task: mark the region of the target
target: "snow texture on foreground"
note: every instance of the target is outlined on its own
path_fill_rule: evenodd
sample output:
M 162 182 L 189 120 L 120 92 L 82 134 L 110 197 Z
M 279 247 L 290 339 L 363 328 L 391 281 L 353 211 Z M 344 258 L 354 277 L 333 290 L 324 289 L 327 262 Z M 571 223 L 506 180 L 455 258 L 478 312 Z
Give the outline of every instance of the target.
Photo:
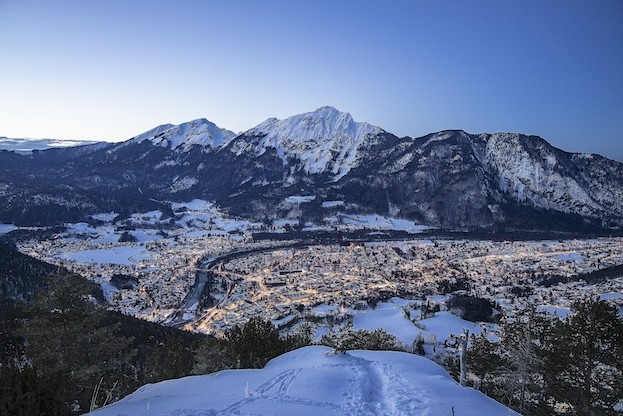
M 454 413 L 461 416 L 480 415 L 517 415 L 501 404 L 470 388 L 461 387 L 438 365 L 424 358 L 407 353 L 383 351 L 351 351 L 345 354 L 333 354 L 331 348 L 314 346 L 287 353 L 271 361 L 262 370 L 227 370 L 209 375 L 188 377 L 145 386 L 118 402 L 92 413 L 97 416 L 114 415 L 172 415 L 181 416 L 216 415 L 311 415 L 411 415 L 450 416 Z

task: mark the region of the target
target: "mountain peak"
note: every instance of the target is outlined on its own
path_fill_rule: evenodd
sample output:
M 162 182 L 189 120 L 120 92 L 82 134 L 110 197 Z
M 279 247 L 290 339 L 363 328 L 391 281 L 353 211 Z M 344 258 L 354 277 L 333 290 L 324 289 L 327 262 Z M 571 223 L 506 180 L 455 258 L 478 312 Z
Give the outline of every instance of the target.
M 252 135 L 270 134 L 269 135 L 278 133 L 298 140 L 319 139 L 341 136 L 346 136 L 353 137 L 379 133 L 384 130 L 364 122 L 355 122 L 350 114 L 346 112 L 342 112 L 331 106 L 323 106 L 314 111 L 295 115 L 282 120 L 275 118 L 270 118 L 247 132 Z
M 146 140 L 151 140 L 162 132 L 176 126 L 172 124 L 168 123 L 167 124 L 163 124 L 142 133 L 138 135 L 133 137 L 126 142 L 138 144 Z
M 320 118 L 328 120 L 335 120 L 340 119 L 351 122 L 354 122 L 352 117 L 350 113 L 340 111 L 334 107 L 330 106 L 322 106 L 311 112 L 301 114 L 309 117 Z
M 177 125 L 167 124 L 159 126 L 129 140 L 132 143 L 140 143 L 146 140 L 151 141 L 154 146 L 170 147 L 175 150 L 188 151 L 193 145 L 198 145 L 204 148 L 216 149 L 227 143 L 237 135 L 233 132 L 219 127 L 212 122 L 204 118 L 200 118 Z
M 334 107 L 330 106 L 323 106 L 318 108 L 314 111 L 311 113 L 322 114 L 348 114 L 350 117 L 350 114 L 341 112 Z
M 316 112 L 325 111 L 329 111 L 340 112 L 335 107 L 331 106 L 321 106 L 314 111 Z
M 380 128 L 364 122 L 355 122 L 350 114 L 339 111 L 333 107 L 325 106 L 319 108 L 312 112 L 295 115 L 282 120 L 270 118 L 244 134 L 261 138 L 255 148 L 257 154 L 263 154 L 267 148 L 274 148 L 281 157 L 284 164 L 290 164 L 293 159 L 300 161 L 299 168 L 309 174 L 321 173 L 328 171 L 335 175 L 333 179 L 337 180 L 346 174 L 351 168 L 357 164 L 358 150 L 371 144 L 370 138 L 385 132 Z

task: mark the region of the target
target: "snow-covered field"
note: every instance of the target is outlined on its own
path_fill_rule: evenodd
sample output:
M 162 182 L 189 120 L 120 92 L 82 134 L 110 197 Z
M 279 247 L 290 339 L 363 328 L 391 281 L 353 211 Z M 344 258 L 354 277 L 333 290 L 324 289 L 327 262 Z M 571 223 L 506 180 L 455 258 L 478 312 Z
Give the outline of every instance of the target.
M 286 198 L 286 202 L 293 203 L 303 203 L 310 202 L 316 199 L 316 195 L 294 195 Z
M 329 347 L 304 347 L 271 360 L 262 370 L 227 370 L 205 376 L 188 377 L 145 386 L 120 401 L 91 413 L 98 416 L 145 415 L 155 416 L 240 415 L 328 416 L 355 415 L 422 415 L 499 416 L 516 415 L 513 411 L 473 389 L 460 386 L 438 365 L 427 359 L 407 353 L 380 351 L 350 351 L 344 354 L 334 354 Z
M 410 348 L 414 340 L 421 335 L 426 343 L 432 344 L 437 343 L 443 344 L 445 340 L 449 340 L 452 335 L 461 335 L 464 329 L 469 329 L 470 334 L 478 335 L 486 328 L 489 334 L 494 334 L 497 329 L 497 325 L 478 322 L 472 322 L 464 320 L 448 311 L 442 311 L 424 319 L 420 319 L 420 310 L 414 307 L 422 301 L 414 301 L 395 297 L 387 302 L 379 302 L 374 309 L 358 310 L 345 309 L 334 305 L 319 304 L 310 314 L 317 317 L 335 316 L 339 314 L 352 316 L 353 330 L 365 330 L 372 331 L 376 329 L 382 329 L 396 337 L 405 347 Z M 318 339 L 329 330 L 329 326 L 321 326 L 316 333 L 316 339 Z M 446 297 L 441 297 L 437 300 L 445 303 Z
M 324 208 L 331 208 L 339 206 L 343 206 L 345 204 L 344 201 L 340 200 L 337 200 L 333 201 L 323 201 L 321 205 Z
M 378 304 L 375 309 L 363 311 L 356 311 L 353 321 L 353 330 L 369 330 L 382 329 L 395 336 L 401 342 L 407 346 L 411 345 L 416 337 L 422 330 L 414 325 L 405 315 L 402 309 L 396 304 L 383 302 Z
M 182 218 L 176 222 L 182 228 L 186 229 L 187 232 L 194 233 L 204 230 L 216 235 L 224 235 L 228 233 L 239 232 L 243 233 L 258 228 L 259 224 L 253 223 L 249 221 L 230 218 L 218 209 L 213 203 L 204 200 L 194 199 L 188 202 L 176 203 L 171 204 L 172 207 Z
M 96 226 L 85 223 L 68 223 L 63 237 L 69 239 L 78 238 L 91 245 L 117 243 L 120 237 L 126 230 L 138 243 L 146 243 L 164 239 L 169 235 L 173 237 L 178 236 L 189 238 L 200 238 L 217 235 L 226 236 L 231 234 L 244 233 L 257 228 L 259 225 L 248 221 L 231 218 L 221 212 L 210 202 L 198 199 L 187 202 L 175 202 L 170 205 L 178 215 L 171 225 L 172 219 L 163 217 L 163 213 L 158 210 L 132 214 L 127 220 L 115 221 L 118 214 L 114 212 L 94 214 L 91 218 L 105 223 Z M 0 233 L 8 232 L 17 227 L 8 224 L 0 224 Z M 235 235 L 231 235 L 231 239 L 240 238 Z M 80 256 L 75 260 L 79 261 Z
M 133 245 L 125 245 L 102 249 L 86 250 L 63 254 L 58 257 L 62 259 L 84 263 L 110 264 L 127 265 L 138 263 L 140 261 L 149 259 L 150 255 L 144 247 Z
M 161 210 L 131 214 L 128 219 L 121 219 L 116 212 L 107 212 L 90 215 L 94 219 L 101 223 L 92 225 L 84 222 L 66 224 L 66 232 L 61 236 L 70 239 L 80 239 L 86 243 L 97 244 L 117 243 L 121 235 L 127 231 L 137 242 L 146 243 L 172 237 L 201 238 L 212 236 L 226 236 L 230 238 L 240 240 L 243 235 L 267 229 L 262 224 L 230 217 L 219 209 L 214 203 L 199 199 L 194 199 L 187 202 L 171 202 L 170 206 L 175 213 L 175 218 L 165 217 Z M 327 231 L 335 228 L 350 230 L 354 229 L 395 230 L 416 233 L 429 228 L 408 220 L 377 215 L 338 215 L 325 218 L 323 223 L 302 222 L 299 218 L 274 218 L 269 229 L 274 232 L 285 232 L 287 227 L 300 227 L 305 231 Z M 299 204 L 313 201 L 316 197 L 312 195 L 292 195 L 284 200 L 290 204 Z M 9 232 L 18 227 L 10 224 L 0 224 L 0 234 Z M 322 207 L 333 207 L 343 205 L 345 201 L 324 201 Z
M 396 218 L 390 218 L 383 216 L 374 214 L 364 215 L 343 215 L 343 214 L 336 217 L 329 218 L 329 222 L 332 222 L 336 225 L 342 224 L 348 226 L 357 228 L 381 229 L 414 232 L 421 232 L 430 229 L 430 227 L 417 224 L 414 222 L 409 220 Z
M 556 254 L 551 257 L 561 262 L 569 262 L 580 261 L 584 260 L 584 256 L 578 253 L 573 252 L 567 253 Z
M 99 221 L 110 222 L 119 214 L 115 212 L 109 212 L 107 213 L 100 213 L 91 215 L 92 218 L 97 220 Z

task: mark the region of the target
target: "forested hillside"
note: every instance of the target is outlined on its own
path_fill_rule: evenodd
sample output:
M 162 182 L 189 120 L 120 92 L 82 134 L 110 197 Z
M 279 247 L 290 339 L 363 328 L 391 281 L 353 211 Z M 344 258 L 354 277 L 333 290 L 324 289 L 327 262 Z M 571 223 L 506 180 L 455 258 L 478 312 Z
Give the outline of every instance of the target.
M 47 282 L 49 277 L 57 271 L 57 267 L 46 263 L 25 255 L 18 252 L 13 242 L 7 239 L 0 239 L 0 302 L 27 301 L 31 300 L 35 290 L 44 287 Z

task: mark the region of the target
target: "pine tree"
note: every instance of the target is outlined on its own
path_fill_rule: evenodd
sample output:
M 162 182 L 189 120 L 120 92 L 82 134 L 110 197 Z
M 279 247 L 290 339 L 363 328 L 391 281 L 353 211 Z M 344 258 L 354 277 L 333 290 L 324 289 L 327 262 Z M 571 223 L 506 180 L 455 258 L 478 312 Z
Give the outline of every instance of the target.
M 351 348 L 353 340 L 351 335 L 352 331 L 353 323 L 349 321 L 344 324 L 331 327 L 329 331 L 321 337 L 321 344 L 335 349 L 336 353 L 344 353 Z
M 521 414 L 530 414 L 529 409 L 540 406 L 543 402 L 542 392 L 543 388 L 543 362 L 542 358 L 543 354 L 544 341 L 550 329 L 550 321 L 543 312 L 539 312 L 532 304 L 523 314 L 518 315 L 514 322 L 505 321 L 502 326 L 502 335 L 501 340 L 502 348 L 505 353 L 505 360 L 508 364 L 505 380 L 505 385 L 508 395 L 509 404 L 515 403 L 515 407 Z
M 358 349 L 367 350 L 392 350 L 403 351 L 406 349 L 398 340 L 395 336 L 382 329 L 376 329 L 372 331 L 362 330 L 352 331 L 353 322 L 349 322 L 343 325 L 333 328 L 320 339 L 322 344 L 333 348 L 339 353 L 343 353 L 349 350 L 354 350 Z
M 266 321 L 259 318 L 255 317 L 250 319 L 244 326 L 237 326 L 232 329 L 226 334 L 225 338 L 235 358 L 237 368 L 262 368 L 271 359 L 285 352 L 284 342 L 280 339 L 279 334 L 270 321 Z
M 36 369 L 29 367 L 20 368 L 14 367 L 0 367 L 0 415 L 22 416 L 41 415 L 54 416 L 70 414 L 70 408 L 63 400 L 59 393 L 61 382 L 57 379 L 43 379 L 38 376 Z
M 26 340 L 26 355 L 42 379 L 54 379 L 67 380 L 60 387 L 65 398 L 70 403 L 77 400 L 82 409 L 88 409 L 94 389 L 100 379 L 105 378 L 104 389 L 112 387 L 117 382 L 126 380 L 117 380 L 136 351 L 129 347 L 133 339 L 117 335 L 121 324 L 116 323 L 110 324 L 105 323 L 106 311 L 95 306 L 88 294 L 94 289 L 92 284 L 79 276 L 67 275 L 57 277 L 50 290 L 38 295 L 29 310 L 29 317 L 21 328 L 16 332 Z
M 479 383 L 478 387 L 484 394 L 492 395 L 494 391 L 495 381 L 497 377 L 501 374 L 505 366 L 505 362 L 502 358 L 501 346 L 499 342 L 490 341 L 486 330 L 477 335 L 472 335 L 471 346 L 468 352 L 468 362 L 470 363 L 469 370 L 477 379 Z
M 144 362 L 143 379 L 143 383 L 153 383 L 168 379 L 173 379 L 183 377 L 191 374 L 194 362 L 193 354 L 190 348 L 185 348 L 175 337 L 158 344 Z
M 237 363 L 237 359 L 228 348 L 227 342 L 225 340 L 215 339 L 211 340 L 205 340 L 195 346 L 194 353 L 194 361 L 191 373 L 200 375 L 207 374 L 225 369 L 235 368 Z
M 555 400 L 572 406 L 575 414 L 584 416 L 595 415 L 613 415 L 620 414 L 613 408 L 623 395 L 623 322 L 615 307 L 604 301 L 589 298 L 573 305 L 572 314 L 567 321 L 556 326 L 556 341 L 552 343 L 547 358 L 546 383 L 549 393 Z

